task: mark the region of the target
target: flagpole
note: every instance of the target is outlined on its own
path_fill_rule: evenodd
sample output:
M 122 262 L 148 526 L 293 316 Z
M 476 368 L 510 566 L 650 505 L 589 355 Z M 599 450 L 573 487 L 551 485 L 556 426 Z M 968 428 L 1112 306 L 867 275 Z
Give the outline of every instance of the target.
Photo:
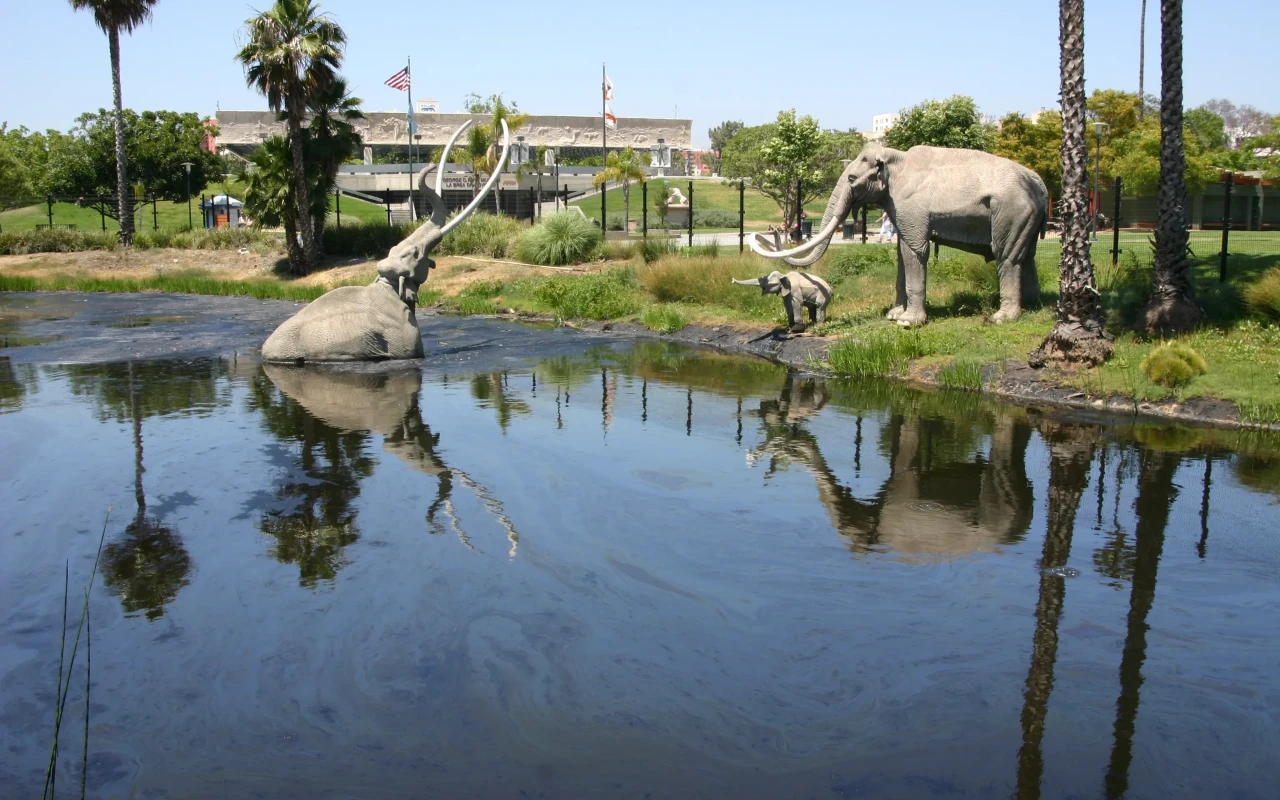
M 607 165 L 607 73 L 605 64 L 602 60 L 602 171 Z M 602 181 L 600 185 L 601 197 L 601 223 L 602 235 L 607 235 L 607 182 Z
M 412 88 L 411 57 L 407 56 L 406 65 L 408 84 L 407 92 L 408 100 L 407 133 L 409 161 L 409 190 L 410 220 L 416 220 L 416 206 L 414 194 L 414 185 L 413 152 L 412 148 L 414 123 L 413 111 Z

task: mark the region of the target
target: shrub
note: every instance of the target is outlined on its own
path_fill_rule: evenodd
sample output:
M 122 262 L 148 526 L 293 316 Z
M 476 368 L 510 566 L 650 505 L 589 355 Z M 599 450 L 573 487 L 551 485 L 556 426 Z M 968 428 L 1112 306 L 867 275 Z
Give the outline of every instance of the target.
M 875 270 L 890 272 L 896 271 L 896 245 L 860 245 L 838 246 L 829 249 L 822 262 L 822 274 L 833 286 L 856 276 L 869 273 Z
M 599 253 L 606 260 L 626 261 L 635 257 L 637 250 L 636 244 L 630 241 L 606 241 L 602 243 Z
M 762 295 L 757 288 L 731 284 L 731 278 L 757 278 L 762 265 L 754 258 L 713 258 L 703 257 L 669 257 L 646 265 L 639 270 L 640 282 L 658 301 L 672 303 L 713 304 L 730 308 L 759 319 L 775 320 L 784 312 L 780 298 L 770 295 Z
M 412 223 L 403 223 L 392 226 L 373 224 L 356 224 L 339 227 L 332 225 L 325 227 L 323 239 L 325 252 L 329 255 L 355 257 L 378 258 L 386 256 L 390 249 L 409 235 L 417 226 Z
M 694 214 L 694 228 L 739 228 L 739 217 L 737 213 L 723 209 L 709 209 L 701 210 L 695 209 Z
M 1179 341 L 1158 345 L 1141 363 L 1141 368 L 1148 379 L 1155 383 L 1172 387 L 1184 385 L 1197 375 L 1204 374 L 1207 370 L 1207 365 L 1204 359 L 1189 346 Z
M 623 214 L 619 213 L 609 215 L 607 229 L 611 231 L 621 231 L 626 230 Z
M 912 359 L 919 358 L 931 354 L 928 341 L 922 338 L 918 330 L 907 331 L 894 327 L 878 326 L 868 332 L 846 336 L 829 349 L 827 358 L 833 372 L 843 375 L 866 377 L 900 374 Z
M 548 279 L 534 290 L 534 299 L 552 308 L 559 319 L 577 318 L 602 320 L 619 318 L 635 312 L 639 305 L 635 289 L 635 272 L 628 267 L 580 277 L 559 276 Z
M 1267 272 L 1256 282 L 1248 287 L 1244 293 L 1246 306 L 1251 313 L 1260 317 L 1276 319 L 1280 319 L 1280 267 L 1274 267 Z
M 678 307 L 671 305 L 657 305 L 646 308 L 642 313 L 641 320 L 644 325 L 655 331 L 663 333 L 672 333 L 680 330 L 688 325 L 688 320 Z
M 117 239 L 116 234 L 90 231 L 75 231 L 63 228 L 10 232 L 0 234 L 0 255 L 19 255 L 50 252 L 70 252 L 97 249 L 112 250 L 116 247 Z
M 559 212 L 546 217 L 541 223 L 525 231 L 516 242 L 516 254 L 521 261 L 540 265 L 557 266 L 587 261 L 596 251 L 602 240 L 601 231 L 589 220 L 576 213 L 568 212 Z
M 653 237 L 641 240 L 639 247 L 642 259 L 646 264 L 655 262 L 665 257 L 674 255 L 679 251 L 679 247 L 675 239 L 666 237 Z
M 504 282 L 499 280 L 481 281 L 474 282 L 465 287 L 459 294 L 460 297 L 494 298 L 501 294 L 505 286 Z
M 496 313 L 497 307 L 493 300 L 486 297 L 461 295 L 452 304 L 463 314 L 471 315 L 482 314 L 491 314 Z
M 514 255 L 516 242 L 526 227 L 515 218 L 476 211 L 447 235 L 436 250 L 439 255 L 479 255 L 500 259 Z

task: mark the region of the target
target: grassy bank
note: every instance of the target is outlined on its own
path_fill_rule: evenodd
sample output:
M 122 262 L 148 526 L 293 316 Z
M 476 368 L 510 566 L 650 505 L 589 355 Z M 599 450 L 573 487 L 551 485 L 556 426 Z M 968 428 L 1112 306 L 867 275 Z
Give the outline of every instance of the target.
M 292 283 L 281 279 L 261 278 L 246 280 L 228 280 L 200 270 L 186 270 L 159 274 L 143 278 L 85 274 L 40 276 L 12 275 L 0 274 L 0 291 L 21 292 L 46 291 L 61 291 L 123 293 L 150 292 L 223 296 L 245 296 L 261 299 L 272 299 L 310 302 L 336 286 Z M 370 280 L 364 279 L 336 285 L 366 285 Z M 436 297 L 428 297 L 426 302 L 433 302 Z

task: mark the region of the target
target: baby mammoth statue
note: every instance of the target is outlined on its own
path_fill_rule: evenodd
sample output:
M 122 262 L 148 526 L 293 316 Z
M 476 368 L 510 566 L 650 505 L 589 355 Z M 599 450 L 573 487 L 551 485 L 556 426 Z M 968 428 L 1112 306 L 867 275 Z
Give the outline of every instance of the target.
M 832 297 L 832 288 L 826 281 L 819 277 L 806 273 L 794 271 L 785 274 L 775 270 L 768 275 L 754 280 L 731 280 L 736 285 L 759 285 L 762 294 L 782 294 L 788 318 L 788 329 L 792 332 L 802 332 L 807 328 L 803 316 L 803 309 L 808 309 L 810 322 L 816 324 L 824 322 L 826 309 Z

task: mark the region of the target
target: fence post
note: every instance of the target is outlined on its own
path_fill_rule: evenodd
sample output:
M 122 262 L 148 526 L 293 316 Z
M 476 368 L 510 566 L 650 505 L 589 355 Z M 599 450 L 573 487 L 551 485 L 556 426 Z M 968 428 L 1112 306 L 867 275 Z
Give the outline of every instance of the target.
M 153 209 L 153 232 L 158 230 L 158 210 L 155 196 L 153 195 L 151 198 L 151 202 Z
M 868 213 L 866 205 L 864 204 L 861 209 L 861 220 L 862 226 L 861 243 L 864 244 L 867 242 L 867 229 L 868 221 L 867 219 Z
M 1114 186 L 1114 207 L 1112 223 L 1113 229 L 1113 236 L 1112 261 L 1113 267 L 1117 265 L 1120 252 L 1120 219 L 1122 184 L 1122 177 L 1116 175 Z
M 647 211 L 648 207 L 647 194 L 647 180 L 642 183 L 642 236 L 647 239 Z
M 337 228 L 341 229 L 341 209 L 340 200 L 341 196 L 339 188 L 335 187 L 334 191 L 335 195 L 336 219 Z
M 105 208 L 104 202 L 100 196 L 99 198 L 98 207 L 100 212 L 101 224 L 101 228 L 102 232 L 106 233 L 105 213 L 103 209 Z
M 1224 199 L 1222 233 L 1220 256 L 1220 282 L 1225 282 L 1227 266 L 1229 233 L 1231 228 L 1231 202 L 1234 179 L 1234 173 L 1229 171 L 1224 174 L 1223 180 L 1224 186 Z
M 563 189 L 564 197 L 563 207 L 566 211 L 568 207 L 569 197 L 569 191 L 567 183 L 565 183 Z
M 535 207 L 535 221 L 541 217 L 542 193 L 542 174 L 539 170 L 537 181 L 537 201 Z
M 46 195 L 48 225 L 51 230 L 53 227 L 53 203 L 51 195 Z
M 384 202 L 386 210 L 388 228 L 392 226 L 392 220 L 390 200 L 390 192 L 389 189 L 384 190 Z
M 745 180 L 740 179 L 739 190 L 739 250 L 740 254 L 744 252 L 745 234 Z
M 689 181 L 689 193 L 688 197 L 689 205 L 688 218 L 687 222 L 688 226 L 688 243 L 689 247 L 693 247 L 694 213 L 694 193 L 693 182 Z

